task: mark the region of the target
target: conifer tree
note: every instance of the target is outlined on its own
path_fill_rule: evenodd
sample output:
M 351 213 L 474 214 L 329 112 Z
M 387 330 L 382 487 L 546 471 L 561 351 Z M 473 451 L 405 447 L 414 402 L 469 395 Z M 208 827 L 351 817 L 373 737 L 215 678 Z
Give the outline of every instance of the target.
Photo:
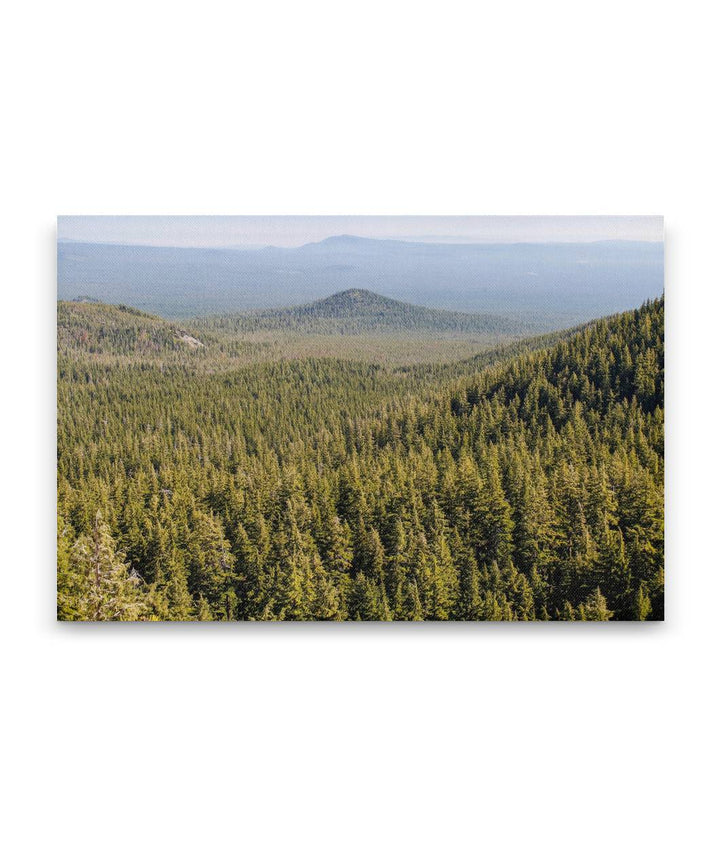
M 196 597 L 204 597 L 216 619 L 225 620 L 234 617 L 229 607 L 234 580 L 232 576 L 235 560 L 221 524 L 214 515 L 195 511 L 188 543 L 189 565 L 189 584 Z
M 106 621 L 134 621 L 145 617 L 147 613 L 147 602 L 143 582 L 124 560 L 124 555 L 117 551 L 115 541 L 100 512 L 97 512 L 91 533 L 78 537 L 72 548 L 70 562 L 72 581 L 68 587 L 73 597 L 72 620 Z
M 461 540 L 456 537 L 453 550 L 458 576 L 458 592 L 455 610 L 453 617 L 462 620 L 478 620 L 481 616 L 482 607 L 480 595 L 479 576 L 478 566 L 472 551 L 462 544 Z
M 607 602 L 598 587 L 587 599 L 582 605 L 584 614 L 584 620 L 595 621 L 606 621 L 611 619 L 613 614 L 607 607 Z
M 641 582 L 636 595 L 634 617 L 636 620 L 643 621 L 649 618 L 652 612 L 652 605 L 645 583 Z
M 315 555 L 311 560 L 310 569 L 312 580 L 312 599 L 309 616 L 313 620 L 342 620 L 348 616 L 342 606 L 340 596 L 329 575 L 325 570 L 319 557 Z
M 566 600 L 563 605 L 562 609 L 558 616 L 559 620 L 568 621 L 572 621 L 577 620 L 576 616 L 576 612 L 569 601 Z
M 187 573 L 176 550 L 172 550 L 167 558 L 165 566 L 165 584 L 164 593 L 167 600 L 167 619 L 175 621 L 187 621 L 193 618 L 193 601 L 188 589 L 188 582 Z
M 427 572 L 425 617 L 432 620 L 448 620 L 453 613 L 458 596 L 457 573 L 447 541 L 444 535 L 440 535 L 436 541 L 429 559 Z
M 510 507 L 505 497 L 500 479 L 498 462 L 496 453 L 492 453 L 489 458 L 481 501 L 482 515 L 482 546 L 484 561 L 495 561 L 502 565 L 508 561 L 511 553 L 513 524 Z
M 404 578 L 400 584 L 396 598 L 395 619 L 402 621 L 420 621 L 424 619 L 424 613 L 418 590 L 417 580 L 414 578 Z
M 71 555 L 71 538 L 68 526 L 62 517 L 58 515 L 57 530 L 57 617 L 61 620 L 74 620 L 78 614 L 78 602 L 82 592 L 81 580 L 77 574 L 73 573 Z

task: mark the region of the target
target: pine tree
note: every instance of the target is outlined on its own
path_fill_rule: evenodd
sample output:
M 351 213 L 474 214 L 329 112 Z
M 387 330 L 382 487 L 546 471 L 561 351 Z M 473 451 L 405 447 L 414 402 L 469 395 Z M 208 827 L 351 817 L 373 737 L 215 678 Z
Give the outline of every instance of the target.
M 211 621 L 215 620 L 214 614 L 208 602 L 205 597 L 201 595 L 198 600 L 196 610 L 196 617 L 198 621 Z
M 456 530 L 452 535 L 451 546 L 451 552 L 457 572 L 457 598 L 452 618 L 458 620 L 479 620 L 481 612 L 479 569 L 472 550 L 467 546 Z
M 481 495 L 482 521 L 481 525 L 482 539 L 482 552 L 484 561 L 494 561 L 503 566 L 511 556 L 512 543 L 513 522 L 510 507 L 505 497 L 500 478 L 497 456 L 494 452 L 488 459 L 486 476 Z
M 564 621 L 572 621 L 577 620 L 576 616 L 576 612 L 570 603 L 570 602 L 566 600 L 563 605 L 562 609 L 558 615 L 558 619 Z
M 389 620 L 389 612 L 386 601 L 383 607 L 383 598 L 377 587 L 361 573 L 352 581 L 348 598 L 348 609 L 349 617 L 355 620 L 371 621 L 382 620 Z
M 431 620 L 448 620 L 453 613 L 458 596 L 458 576 L 447 541 L 444 535 L 440 535 L 436 541 L 427 562 L 427 569 L 425 573 L 426 581 L 424 587 L 426 604 L 425 617 Z
M 62 620 L 75 620 L 78 616 L 78 606 L 82 590 L 81 584 L 82 580 L 72 569 L 71 551 L 72 547 L 69 527 L 61 516 L 58 516 L 57 529 L 57 619 Z
M 187 621 L 193 618 L 193 601 L 188 589 L 188 582 L 187 573 L 176 550 L 172 550 L 167 559 L 165 566 L 165 595 L 167 599 L 168 620 L 179 621 Z
M 92 530 L 89 535 L 81 535 L 73 545 L 70 558 L 70 573 L 72 581 L 68 588 L 72 595 L 73 601 L 70 614 L 73 620 L 106 621 L 134 621 L 145 617 L 147 613 L 147 602 L 143 582 L 124 560 L 124 555 L 117 551 L 115 541 L 108 526 L 103 520 L 101 513 L 97 512 Z
M 408 579 L 403 579 L 396 597 L 395 620 L 406 621 L 422 621 L 424 617 L 423 609 L 418 590 L 417 580 L 413 577 Z
M 607 607 L 607 602 L 598 587 L 587 599 L 583 604 L 584 620 L 593 621 L 606 621 L 612 619 L 613 613 Z
M 341 605 L 341 599 L 329 575 L 325 570 L 319 557 L 315 555 L 311 560 L 310 571 L 312 578 L 312 601 L 310 607 L 310 616 L 314 620 L 342 620 L 347 617 Z
M 196 512 L 193 517 L 192 527 L 188 541 L 189 565 L 189 586 L 194 595 L 205 599 L 215 618 L 225 620 L 235 617 L 232 610 L 231 597 L 234 601 L 233 588 L 235 581 L 232 575 L 235 561 L 229 542 L 225 537 L 221 523 L 211 514 Z
M 641 583 L 636 594 L 635 603 L 634 618 L 639 621 L 647 620 L 651 616 L 652 610 L 652 606 L 650 598 L 648 595 L 645 583 Z

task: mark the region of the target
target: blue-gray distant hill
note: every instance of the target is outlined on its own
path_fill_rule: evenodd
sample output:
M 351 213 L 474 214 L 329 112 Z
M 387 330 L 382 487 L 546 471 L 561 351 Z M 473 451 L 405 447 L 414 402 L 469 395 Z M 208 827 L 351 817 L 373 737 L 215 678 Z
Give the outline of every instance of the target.
M 484 334 L 500 336 L 513 336 L 528 332 L 528 327 L 513 319 L 500 315 L 456 312 L 419 306 L 389 298 L 365 289 L 349 289 L 326 298 L 303 305 L 281 309 L 256 311 L 237 315 L 229 315 L 206 319 L 207 326 L 237 332 L 278 331 L 316 335 L 419 334 L 453 335 Z
M 610 241 L 558 244 L 433 244 L 339 236 L 296 248 L 232 249 L 176 248 L 59 242 L 58 247 L 58 297 L 71 300 L 81 294 L 110 303 L 124 303 L 169 317 L 184 317 L 282 307 L 319 300 L 344 290 L 367 289 L 404 301 L 436 309 L 502 315 L 550 329 L 633 308 L 663 292 L 663 247 L 662 243 Z

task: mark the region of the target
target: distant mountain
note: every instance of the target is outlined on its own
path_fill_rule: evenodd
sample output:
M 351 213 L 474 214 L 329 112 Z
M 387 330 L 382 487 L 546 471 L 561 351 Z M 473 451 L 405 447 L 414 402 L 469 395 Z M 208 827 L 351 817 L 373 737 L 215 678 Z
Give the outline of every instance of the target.
M 110 303 L 125 303 L 172 318 L 276 308 L 313 301 L 350 289 L 371 289 L 398 300 L 438 309 L 499 315 L 531 322 L 549 331 L 631 308 L 663 293 L 663 244 L 657 243 L 613 241 L 567 244 L 445 244 L 372 239 L 341 235 L 296 248 L 232 249 L 205 249 L 70 243 L 58 243 L 58 296 L 66 300 L 82 294 Z
M 218 319 L 218 325 L 231 327 L 234 331 L 281 330 L 296 333 L 354 335 L 368 333 L 390 333 L 397 334 L 420 333 L 514 335 L 527 330 L 517 322 L 502 316 L 463 313 L 429 308 L 395 300 L 365 289 L 348 289 L 312 303 L 282 309 L 260 311 Z

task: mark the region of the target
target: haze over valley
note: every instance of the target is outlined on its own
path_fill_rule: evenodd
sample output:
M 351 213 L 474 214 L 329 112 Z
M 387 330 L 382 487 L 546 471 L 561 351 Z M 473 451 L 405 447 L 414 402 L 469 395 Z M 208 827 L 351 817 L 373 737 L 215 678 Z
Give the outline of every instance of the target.
M 537 329 L 551 330 L 632 308 L 663 293 L 663 244 L 649 241 L 606 241 L 563 243 L 459 244 L 386 240 L 341 235 L 296 247 L 268 247 L 261 249 L 240 249 L 140 246 L 59 241 L 58 246 L 58 298 L 71 300 L 82 294 L 110 304 L 124 303 L 171 319 L 296 306 L 352 289 L 369 290 L 389 298 L 431 308 L 459 312 L 501 315 Z

